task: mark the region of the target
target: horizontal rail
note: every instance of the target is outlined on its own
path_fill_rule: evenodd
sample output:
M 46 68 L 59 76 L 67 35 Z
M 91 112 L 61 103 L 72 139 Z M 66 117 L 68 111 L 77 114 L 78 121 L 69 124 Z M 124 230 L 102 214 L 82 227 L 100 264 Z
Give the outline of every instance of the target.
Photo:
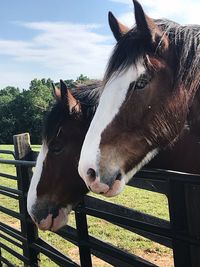
M 29 259 L 22 255 L 17 252 L 1 242 L 0 243 L 0 247 L 8 252 L 13 255 L 13 256 L 17 258 L 23 262 L 27 264 L 29 264 Z
M 97 239 L 98 238 L 93 238 L 89 237 L 89 241 L 88 244 L 92 250 L 103 253 L 106 255 L 111 256 L 115 261 L 116 263 L 116 259 L 120 260 L 121 264 L 126 263 L 130 264 L 130 266 L 139 267 L 154 267 L 158 266 L 145 260 L 137 256 L 124 251 L 110 244 L 109 244 Z M 110 261 L 111 264 L 113 264 L 113 261 Z M 107 261 L 105 256 L 104 260 Z M 123 266 L 125 265 L 120 265 Z
M 131 267 L 133 266 L 144 267 L 157 266 L 127 252 L 125 252 L 116 247 L 112 245 L 102 241 L 92 236 L 89 236 L 89 240 L 88 242 L 84 241 L 81 241 L 82 244 L 91 248 L 91 253 L 99 258 L 112 265 L 115 266 Z M 57 232 L 60 236 L 76 245 L 78 245 L 77 231 L 74 227 L 67 226 Z
M 18 180 L 18 177 L 16 176 L 11 175 L 3 173 L 0 173 L 0 177 L 7 178 L 13 180 Z
M 0 232 L 0 237 L 5 240 L 20 248 L 22 249 L 23 247 L 21 244 L 10 238 L 6 236 L 1 233 Z
M 3 195 L 4 195 L 11 198 L 18 200 L 20 199 L 19 196 L 16 195 L 11 193 L 6 192 L 0 189 L 0 194 Z
M 21 220 L 25 220 L 25 216 L 22 214 L 18 213 L 14 211 L 1 206 L 0 207 L 0 212 L 2 212 L 17 219 Z
M 59 265 L 59 266 L 74 267 L 79 267 L 79 265 L 78 265 L 69 258 L 67 257 L 56 249 L 48 244 L 44 241 L 42 239 L 38 238 L 35 242 L 31 244 L 31 247 L 41 253 L 42 253 L 48 257 L 53 261 Z
M 2 262 L 6 264 L 6 266 L 11 267 L 16 267 L 16 265 L 14 265 L 2 256 L 0 256 L 0 264 Z
M 82 209 L 87 214 L 92 216 L 95 217 L 103 219 L 112 223 L 117 223 L 121 225 L 121 227 L 128 226 L 130 226 L 146 232 L 151 232 L 149 233 L 155 234 L 161 237 L 165 237 L 176 240 L 189 243 L 189 244 L 194 245 L 200 246 L 200 240 L 184 234 L 182 233 L 172 233 L 171 229 L 168 229 L 163 227 L 157 226 L 147 223 L 140 221 L 135 220 L 131 218 L 126 218 L 121 216 L 117 216 L 112 214 L 108 212 L 104 212 L 98 211 L 87 207 Z
M 30 167 L 34 167 L 36 163 L 35 161 L 31 161 L 17 160 L 10 160 L 0 159 L 0 163 L 5 164 L 13 165 L 22 166 Z
M 22 196 L 22 191 L 17 189 L 12 188 L 3 186 L 0 186 L 0 190 L 2 190 L 6 192 L 7 192 L 20 196 Z
M 21 242 L 25 242 L 27 241 L 26 239 L 20 231 L 1 222 L 0 223 L 0 230 L 14 238 Z
M 116 215 L 117 216 L 121 216 L 129 218 L 132 217 L 136 220 L 142 220 L 145 222 L 147 222 L 155 225 L 162 226 L 165 228 L 170 228 L 170 222 L 166 220 L 147 214 L 143 213 L 144 212 L 137 211 L 133 209 L 125 207 L 121 205 L 112 203 L 110 202 L 104 201 L 100 199 L 93 197 L 89 196 L 85 196 L 84 201 L 85 206 L 89 208 L 95 209 L 99 211 L 102 211 L 107 212 L 109 209 L 109 212 Z
M 156 169 L 142 169 L 142 170 L 138 172 L 135 176 L 136 177 L 147 180 L 152 181 L 167 181 L 171 180 L 178 181 L 191 184 L 200 184 L 200 175 L 187 173 L 172 171 L 168 170 Z
M 14 151 L 8 150 L 0 150 L 0 154 L 9 154 L 13 155 L 14 159 L 15 158 L 15 154 Z
M 170 223 L 167 221 L 138 211 L 119 205 L 103 201 L 94 197 L 86 196 L 85 199 L 84 203 L 85 203 L 86 207 L 98 210 L 98 211 L 107 212 L 108 209 L 110 214 L 111 213 L 117 216 L 127 217 L 129 218 L 133 218 L 136 220 L 148 223 L 170 229 Z M 170 238 L 163 236 L 161 237 L 159 236 L 145 231 L 139 230 L 133 226 L 128 226 L 113 222 L 114 224 L 123 228 L 130 231 L 140 235 L 153 241 L 159 243 L 168 247 L 172 248 L 172 241 Z
M 141 189 L 144 189 L 150 191 L 167 195 L 168 193 L 168 186 L 167 181 L 160 181 L 148 180 L 148 176 L 144 178 L 138 177 L 134 177 L 129 181 L 130 182 L 126 185 L 134 187 Z
M 57 231 L 56 234 L 57 234 L 68 241 L 74 244 L 74 245 L 78 245 L 78 243 L 77 230 L 74 228 L 68 225 L 64 227 Z

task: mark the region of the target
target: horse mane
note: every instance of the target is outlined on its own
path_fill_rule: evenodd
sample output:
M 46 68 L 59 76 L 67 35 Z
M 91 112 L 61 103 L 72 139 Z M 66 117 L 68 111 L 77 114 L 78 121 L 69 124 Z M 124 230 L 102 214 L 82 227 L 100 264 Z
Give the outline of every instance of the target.
M 200 83 L 200 71 L 199 73 L 200 67 L 200 25 L 192 25 L 194 24 L 186 25 L 181 25 L 175 22 L 165 19 L 163 20 L 155 20 L 156 23 L 161 29 L 169 38 L 170 44 L 174 49 L 178 64 L 177 69 L 177 83 L 184 85 L 185 88 L 192 93 L 199 87 Z
M 71 91 L 75 98 L 80 102 L 83 115 L 83 117 L 86 121 L 90 122 L 96 110 L 99 101 L 101 90 L 101 81 L 93 81 L 86 85 L 84 84 L 79 84 L 72 88 Z M 43 140 L 48 144 L 56 135 L 59 129 L 63 124 L 66 119 L 69 118 L 70 115 L 65 105 L 64 106 L 61 100 L 57 100 L 54 104 L 50 111 L 49 111 L 45 120 L 45 122 L 43 130 Z
M 84 114 L 88 119 L 93 116 L 96 110 L 102 90 L 102 82 L 97 80 L 98 81 L 94 80 L 96 81 L 90 80 L 86 85 L 80 84 L 79 84 L 74 88 L 71 90 L 74 97 L 80 102 L 82 110 Z
M 177 63 L 177 78 L 176 83 L 184 85 L 192 93 L 199 86 L 200 82 L 200 77 L 199 73 L 200 65 L 200 25 L 181 25 L 175 22 L 165 19 L 153 20 L 163 32 L 165 34 L 169 37 L 170 45 L 175 53 Z M 144 55 L 148 48 L 141 41 L 138 36 L 137 32 L 136 27 L 133 28 L 119 40 L 114 49 L 108 64 L 104 79 L 104 84 L 111 78 L 114 73 L 118 74 L 133 64 L 136 64 L 138 59 L 143 55 Z
M 145 47 L 138 38 L 136 27 L 132 28 L 129 32 L 122 36 L 116 44 L 114 48 L 111 56 L 108 62 L 104 78 L 103 80 L 103 84 L 106 84 L 114 74 L 118 74 L 122 72 L 124 70 L 132 65 L 136 65 L 137 61 L 140 57 L 140 56 L 144 54 L 145 50 Z

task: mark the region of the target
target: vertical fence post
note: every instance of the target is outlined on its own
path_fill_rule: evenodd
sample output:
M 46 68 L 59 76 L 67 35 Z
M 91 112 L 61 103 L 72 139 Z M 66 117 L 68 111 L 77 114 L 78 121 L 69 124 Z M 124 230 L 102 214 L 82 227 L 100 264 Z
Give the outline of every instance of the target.
M 92 267 L 91 253 L 90 249 L 89 244 L 87 244 L 89 240 L 88 230 L 87 219 L 86 214 L 84 210 L 84 202 L 82 201 L 77 207 L 75 211 L 76 225 L 78 238 L 78 242 L 80 258 L 81 267 Z
M 191 237 L 195 239 L 199 244 L 199 245 L 190 245 L 191 262 L 191 266 L 193 267 L 200 266 L 200 190 L 200 185 L 186 184 L 185 187 L 185 193 L 186 203 L 187 215 L 188 231 Z
M 200 186 L 195 186 L 190 184 L 186 184 L 182 181 L 174 181 L 169 181 L 169 194 L 168 199 L 169 201 L 170 219 L 172 230 L 174 234 L 186 235 L 191 237 L 195 239 L 200 243 L 200 212 L 199 214 L 200 206 Z M 200 245 L 192 245 L 187 242 L 180 241 L 173 239 L 173 245 L 174 261 L 175 267 L 200 267 Z
M 2 256 L 2 251 L 0 247 L 0 260 Z M 0 261 L 0 267 L 4 266 L 2 265 L 2 261 Z
M 31 177 L 31 173 L 32 173 L 31 169 L 26 166 L 17 166 L 18 185 L 18 189 L 22 191 L 22 195 L 19 201 L 19 207 L 20 213 L 24 215 L 24 220 L 21 221 L 21 229 L 22 233 L 27 240 L 23 245 L 23 255 L 29 259 L 29 265 L 27 266 L 38 266 L 39 255 L 38 254 L 35 250 L 30 247 L 30 244 L 35 241 L 38 237 L 38 232 L 36 227 L 32 222 L 31 224 L 30 218 L 28 214 L 26 206 L 27 206 L 27 194 Z M 25 134 L 14 135 L 13 137 L 15 156 L 17 160 L 31 160 L 31 156 L 30 137 L 28 133 L 23 133 Z
M 169 203 L 170 221 L 172 231 L 174 235 L 178 233 L 182 235 L 187 234 L 187 227 L 186 212 L 185 199 L 184 186 L 183 182 L 179 182 L 172 180 L 173 181 L 169 181 L 169 192 L 168 199 Z M 191 261 L 189 245 L 190 244 L 174 239 L 172 241 L 173 250 L 174 262 L 174 266 L 177 267 L 193 267 L 189 264 L 191 264 Z

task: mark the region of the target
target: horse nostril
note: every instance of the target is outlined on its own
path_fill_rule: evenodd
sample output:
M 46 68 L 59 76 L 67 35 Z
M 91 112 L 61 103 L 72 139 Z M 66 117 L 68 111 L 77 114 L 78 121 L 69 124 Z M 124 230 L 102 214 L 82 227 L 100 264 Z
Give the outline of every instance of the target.
M 120 172 L 119 172 L 116 177 L 117 178 L 115 179 L 120 181 L 122 178 L 122 176 Z
M 115 182 L 116 181 L 121 181 L 122 180 L 122 176 L 121 172 L 117 171 L 114 175 L 113 173 L 112 179 L 111 177 L 108 181 L 108 178 L 106 184 L 111 188 Z
M 50 214 L 52 214 L 52 218 L 55 219 L 59 214 L 59 209 L 56 207 L 52 207 L 49 211 Z
M 90 168 L 89 168 L 87 172 L 88 177 L 93 181 L 96 179 L 96 173 L 94 169 Z

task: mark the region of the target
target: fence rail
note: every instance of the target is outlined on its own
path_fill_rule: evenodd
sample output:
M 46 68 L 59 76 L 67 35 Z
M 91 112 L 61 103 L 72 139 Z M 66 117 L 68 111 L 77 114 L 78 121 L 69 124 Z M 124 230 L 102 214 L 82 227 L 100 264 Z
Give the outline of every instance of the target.
M 106 202 L 90 196 L 85 196 L 84 200 L 79 204 L 75 211 L 75 215 L 77 227 L 75 228 L 67 226 L 55 233 L 68 241 L 79 247 L 80 261 L 79 265 L 40 238 L 38 235 L 37 229 L 30 219 L 26 210 L 26 199 L 31 173 L 31 169 L 35 164 L 35 152 L 31 151 L 28 133 L 23 135 L 14 136 L 15 152 L 0 150 L 0 154 L 6 154 L 13 155 L 14 159 L 10 160 L 0 159 L 0 164 L 9 164 L 16 167 L 17 176 L 0 173 L 2 178 L 16 180 L 18 184 L 18 189 L 14 189 L 3 186 L 0 186 L 0 194 L 13 198 L 19 201 L 19 212 L 13 211 L 5 207 L 0 206 L 0 211 L 20 220 L 21 226 L 21 232 L 0 221 L 0 237 L 2 241 L 0 244 L 1 251 L 5 250 L 22 261 L 25 266 L 40 266 L 39 256 L 41 252 L 48 257 L 59 266 L 88 267 L 92 267 L 91 253 L 115 267 L 148 267 L 156 265 L 145 260 L 137 256 L 121 250 L 113 245 L 104 242 L 88 234 L 87 215 L 103 219 L 111 223 L 127 230 L 138 234 L 153 241 L 173 249 L 175 267 L 200 267 L 200 217 L 199 213 L 200 207 L 200 176 L 163 170 L 141 170 L 128 185 L 167 195 L 169 206 L 170 222 L 126 207 Z M 15 251 L 5 244 L 4 240 L 22 249 L 23 253 L 21 254 Z M 0 254 L 0 263 L 9 266 L 15 266 Z

